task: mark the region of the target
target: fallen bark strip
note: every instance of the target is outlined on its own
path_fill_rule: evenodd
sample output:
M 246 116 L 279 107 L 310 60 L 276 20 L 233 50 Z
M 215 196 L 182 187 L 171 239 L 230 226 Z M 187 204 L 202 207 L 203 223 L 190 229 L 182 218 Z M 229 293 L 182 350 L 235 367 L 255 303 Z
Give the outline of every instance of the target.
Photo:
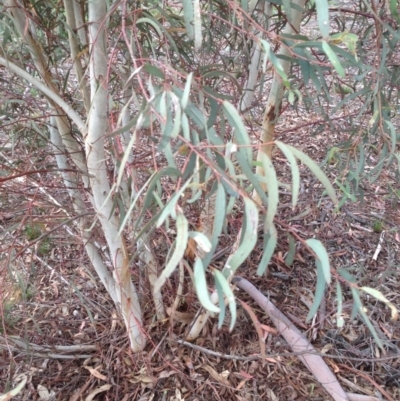
M 95 345 L 79 345 L 63 346 L 59 345 L 51 346 L 36 345 L 22 340 L 16 336 L 9 336 L 6 338 L 0 335 L 0 350 L 1 348 L 15 352 L 27 353 L 30 355 L 41 358 L 62 359 L 85 359 L 91 356 L 90 354 L 82 354 L 82 352 L 88 352 L 95 351 L 98 347 Z M 77 354 L 75 355 L 69 355 L 71 354 Z
M 269 315 L 279 332 L 287 342 L 293 351 L 298 352 L 305 352 L 301 355 L 298 355 L 298 357 L 335 401 L 349 401 L 349 398 L 321 356 L 315 354 L 316 350 L 305 337 L 285 315 L 276 308 L 270 300 L 266 297 L 252 284 L 247 280 L 237 276 L 232 279 L 232 283 L 249 294 L 265 312 Z

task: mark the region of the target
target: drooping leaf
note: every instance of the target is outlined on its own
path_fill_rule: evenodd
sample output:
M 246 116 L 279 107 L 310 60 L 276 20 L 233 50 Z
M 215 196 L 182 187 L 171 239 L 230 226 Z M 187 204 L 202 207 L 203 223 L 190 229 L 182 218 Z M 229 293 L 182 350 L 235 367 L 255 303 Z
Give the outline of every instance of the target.
M 236 158 L 241 168 L 243 173 L 250 182 L 254 187 L 261 199 L 264 203 L 266 206 L 268 203 L 268 199 L 258 180 L 256 176 L 253 172 L 250 166 L 245 159 L 242 153 L 238 152 L 236 152 Z
M 136 22 L 137 25 L 144 23 L 150 24 L 154 28 L 157 33 L 159 37 L 162 37 L 162 29 L 158 22 L 148 17 L 143 17 L 136 20 Z
M 203 264 L 200 258 L 196 258 L 194 269 L 194 283 L 196 290 L 197 295 L 202 306 L 208 311 L 218 313 L 220 310 L 211 300 L 207 285 L 205 272 Z
M 128 162 L 128 159 L 132 148 L 136 140 L 136 133 L 142 126 L 143 120 L 143 115 L 141 112 L 137 120 L 134 134 L 132 135 L 128 145 L 125 150 L 124 154 L 120 163 L 118 174 L 116 182 L 116 188 L 119 188 L 121 184 L 122 179 L 124 175 L 126 163 Z
M 285 263 L 289 266 L 290 266 L 293 264 L 296 251 L 296 244 L 294 239 L 293 236 L 288 233 L 287 236 L 288 236 L 289 244 L 289 249 L 285 259 Z
M 351 289 L 354 301 L 354 305 L 358 313 L 362 318 L 369 329 L 371 333 L 374 338 L 377 345 L 383 350 L 384 348 L 382 342 L 377 333 L 369 318 L 364 310 L 363 304 L 362 304 L 358 289 L 352 286 Z
M 400 23 L 400 18 L 398 8 L 398 1 L 396 0 L 390 0 L 389 3 L 389 5 L 390 11 L 394 19 L 399 23 Z
M 176 226 L 177 234 L 175 242 L 175 248 L 173 253 L 166 266 L 162 272 L 160 276 L 156 281 L 154 285 L 154 292 L 157 293 L 165 283 L 170 276 L 183 258 L 187 246 L 188 238 L 188 222 L 182 211 L 177 211 Z
M 231 331 L 233 328 L 235 324 L 236 320 L 236 306 L 235 297 L 229 283 L 228 282 L 224 276 L 219 270 L 215 269 L 214 274 L 216 281 L 218 281 L 226 298 L 227 298 L 231 315 L 231 322 L 229 330 Z
M 159 217 L 157 221 L 156 227 L 158 228 L 163 224 L 165 220 L 175 207 L 179 199 L 189 184 L 191 180 L 188 180 L 181 188 L 180 190 L 173 195 L 167 203 L 164 208 L 161 212 Z
M 326 283 L 330 284 L 331 280 L 331 276 L 329 258 L 328 254 L 325 247 L 323 245 L 319 240 L 315 239 L 308 239 L 307 241 L 306 239 L 306 244 L 312 249 L 321 263 L 321 267 L 325 280 Z
M 279 141 L 275 141 L 275 143 L 279 148 L 282 152 L 290 164 L 292 177 L 292 204 L 293 210 L 297 203 L 300 187 L 300 175 L 299 170 L 296 159 L 291 152 L 284 143 Z
M 279 198 L 279 193 L 278 182 L 275 170 L 271 161 L 269 157 L 265 153 L 261 153 L 261 159 L 262 163 L 265 174 L 266 184 L 267 182 L 268 197 L 267 212 L 265 224 L 267 229 L 269 230 L 269 228 L 272 224 L 278 208 Z
M 218 322 L 218 328 L 219 330 L 222 326 L 225 318 L 226 310 L 225 302 L 224 297 L 224 293 L 222 289 L 222 287 L 218 280 L 215 280 L 215 286 L 217 291 L 218 297 L 218 303 L 220 311 L 219 313 Z
M 202 233 L 193 231 L 189 231 L 189 237 L 194 239 L 199 247 L 200 248 L 205 252 L 210 252 L 210 251 L 212 247 L 210 240 L 207 237 L 207 236 Z
M 181 117 L 182 113 L 181 112 L 181 108 L 178 97 L 172 92 L 168 92 L 168 94 L 171 98 L 173 106 L 174 106 L 175 116 L 173 126 L 170 134 L 171 138 L 176 138 L 178 135 L 182 124 L 181 123 Z
M 213 230 L 211 240 L 211 248 L 209 252 L 205 256 L 203 259 L 204 266 L 208 266 L 216 249 L 222 230 L 226 216 L 226 195 L 224 187 L 222 183 L 218 183 L 217 193 L 215 199 L 215 211 L 213 225 Z
M 165 167 L 156 173 L 153 173 L 148 182 L 149 182 L 147 190 L 140 213 L 139 217 L 135 223 L 136 230 L 141 223 L 144 214 L 150 207 L 153 197 L 154 188 L 158 185 L 162 176 L 182 177 L 180 171 L 174 168 L 169 167 Z M 141 193 L 141 190 L 146 188 L 147 182 L 146 185 L 139 191 L 140 193 L 136 195 L 134 202 L 136 203 Z M 128 211 L 128 216 L 131 213 Z
M 282 0 L 282 1 L 287 18 L 289 23 L 292 23 L 292 13 L 291 4 L 290 0 Z
M 317 13 L 318 25 L 322 35 L 324 39 L 328 39 L 329 35 L 330 27 L 329 22 L 329 9 L 328 0 L 315 0 L 316 7 Z
M 251 164 L 252 158 L 251 142 L 246 129 L 242 120 L 238 112 L 234 106 L 227 101 L 223 101 L 223 108 L 225 115 L 228 120 L 230 124 L 235 130 L 235 136 L 237 140 L 238 145 L 243 146 L 240 151 L 244 156 L 248 164 Z
M 322 183 L 335 206 L 336 204 L 337 206 L 338 200 L 336 196 L 335 191 L 329 180 L 325 174 L 315 162 L 308 156 L 299 150 L 294 147 L 290 145 L 285 145 L 292 153 L 296 157 L 306 165 L 316 177 Z
M 184 112 L 181 117 L 181 121 L 183 136 L 184 137 L 186 141 L 190 142 L 190 128 L 189 121 L 186 114 Z
M 194 13 L 193 4 L 192 0 L 183 0 L 183 10 L 184 18 L 186 33 L 189 38 L 189 39 L 194 40 Z
M 361 289 L 362 290 L 368 294 L 372 296 L 382 302 L 386 305 L 391 309 L 391 317 L 392 321 L 397 321 L 399 313 L 398 312 L 396 306 L 392 303 L 379 291 L 375 289 L 368 287 L 363 286 Z
M 317 311 L 323 299 L 323 297 L 325 292 L 326 284 L 324 273 L 321 262 L 318 260 L 316 260 L 317 272 L 317 278 L 316 289 L 314 297 L 313 303 L 307 316 L 307 317 L 306 321 L 310 321 Z
M 193 72 L 190 72 L 187 77 L 187 82 L 186 80 L 185 88 L 183 94 L 181 98 L 181 104 L 182 110 L 185 110 L 186 107 L 189 99 L 189 96 L 191 87 L 191 83 L 193 75 Z
M 276 247 L 277 241 L 277 232 L 275 227 L 272 223 L 268 231 L 264 231 L 264 239 L 263 254 L 256 273 L 260 276 L 264 274 L 272 257 L 274 251 Z
M 258 209 L 255 203 L 248 197 L 244 198 L 245 208 L 245 231 L 242 236 L 242 240 L 237 250 L 227 262 L 224 268 L 224 274 L 226 269 L 226 271 L 229 275 L 235 273 L 238 268 L 246 259 L 253 249 L 257 241 L 258 235 Z
M 328 57 L 339 76 L 343 78 L 345 77 L 345 72 L 336 53 L 334 52 L 327 42 L 323 41 L 322 43 L 322 47 L 325 53 Z
M 165 79 L 165 75 L 163 71 L 158 68 L 157 67 L 150 64 L 145 64 L 143 67 L 144 70 L 150 74 L 156 77 L 161 79 Z
M 195 50 L 198 51 L 201 49 L 202 43 L 202 32 L 201 15 L 200 0 L 193 0 L 194 18 L 194 34 Z

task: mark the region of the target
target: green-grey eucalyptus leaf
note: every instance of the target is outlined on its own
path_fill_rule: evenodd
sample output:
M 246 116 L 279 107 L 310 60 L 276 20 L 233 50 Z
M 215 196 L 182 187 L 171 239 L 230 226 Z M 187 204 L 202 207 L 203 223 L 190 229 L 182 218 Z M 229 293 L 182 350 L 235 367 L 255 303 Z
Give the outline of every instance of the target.
M 190 93 L 191 85 L 193 74 L 193 72 L 190 72 L 187 77 L 187 82 L 186 80 L 185 88 L 183 94 L 181 98 L 181 104 L 182 110 L 185 110 L 186 107 L 188 102 Z
M 173 195 L 167 203 L 164 208 L 161 212 L 159 217 L 157 221 L 156 227 L 158 228 L 163 224 L 165 220 L 175 207 L 181 196 L 189 184 L 191 180 L 189 179 L 180 189 L 180 190 Z
M 223 109 L 226 117 L 229 123 L 235 130 L 235 136 L 237 140 L 238 145 L 243 146 L 241 150 L 245 157 L 248 164 L 251 164 L 252 160 L 252 152 L 250 139 L 244 124 L 236 108 L 232 104 L 227 101 L 223 101 Z
M 183 113 L 181 117 L 181 123 L 183 135 L 186 141 L 190 142 L 191 139 L 190 134 L 190 128 L 189 121 L 187 117 L 186 113 Z
M 343 78 L 345 77 L 345 72 L 336 53 L 334 52 L 327 42 L 323 41 L 322 44 L 322 48 L 328 57 L 339 76 Z
M 180 103 L 178 97 L 172 92 L 168 92 L 168 94 L 171 98 L 173 106 L 174 106 L 175 116 L 173 127 L 170 135 L 172 139 L 173 138 L 176 138 L 178 135 L 182 124 L 181 123 L 181 115 L 182 115 Z
M 294 147 L 290 145 L 286 145 L 287 147 L 293 154 L 296 157 L 307 166 L 320 182 L 322 183 L 333 202 L 335 206 L 338 204 L 338 200 L 336 196 L 334 188 L 325 174 L 315 162 L 307 155 Z
M 142 114 L 141 112 L 137 120 L 134 134 L 132 135 L 128 145 L 124 151 L 124 154 L 121 161 L 116 182 L 116 188 L 119 188 L 120 185 L 125 172 L 125 167 L 127 162 L 130 155 L 131 150 L 136 140 L 136 133 L 141 127 L 144 119 Z
M 277 232 L 275 227 L 272 223 L 268 231 L 264 231 L 264 242 L 262 258 L 260 262 L 256 273 L 260 276 L 264 274 L 267 269 L 269 263 L 276 247 L 277 241 Z
M 316 7 L 317 13 L 318 25 L 322 35 L 324 39 L 327 39 L 329 36 L 330 27 L 329 22 L 329 9 L 328 0 L 315 0 Z
M 306 244 L 312 249 L 321 263 L 321 267 L 325 280 L 326 283 L 330 284 L 331 280 L 330 264 L 329 260 L 329 256 L 324 246 L 319 240 L 315 239 L 308 239 L 307 241 L 306 239 Z
M 324 293 L 325 293 L 326 283 L 323 269 L 320 261 L 316 259 L 317 272 L 317 276 L 316 291 L 314 297 L 313 303 L 308 314 L 306 321 L 310 321 L 317 311 L 323 299 Z
M 268 198 L 265 193 L 260 184 L 259 181 L 253 172 L 250 166 L 241 152 L 236 152 L 236 158 L 241 168 L 243 173 L 253 186 L 264 203 L 266 206 L 268 203 Z
M 278 208 L 279 198 L 279 193 L 278 182 L 275 170 L 271 160 L 265 153 L 261 153 L 261 160 L 263 167 L 267 186 L 268 196 L 267 212 L 265 224 L 267 229 L 269 230 L 269 228 L 272 224 Z
M 279 141 L 275 141 L 275 143 L 282 152 L 290 164 L 292 177 L 292 204 L 293 210 L 297 203 L 299 193 L 300 185 L 300 175 L 298 166 L 295 158 L 289 148 L 283 143 Z
M 201 13 L 200 0 L 193 0 L 194 18 L 194 34 L 195 50 L 198 51 L 201 49 L 202 43 L 202 30 L 201 17 Z
M 170 276 L 183 258 L 187 246 L 188 236 L 188 222 L 186 218 L 182 212 L 178 211 L 176 221 L 176 226 L 177 234 L 175 242 L 175 248 L 173 253 L 166 266 L 162 272 L 160 276 L 156 281 L 154 285 L 154 293 L 158 292 L 165 283 Z
M 217 307 L 211 300 L 207 285 L 205 272 L 203 264 L 200 258 L 196 258 L 194 269 L 194 283 L 196 290 L 197 295 L 202 306 L 208 311 L 217 313 L 220 312 L 220 308 Z
M 139 190 L 135 197 L 129 206 L 129 207 L 124 219 L 123 218 L 118 232 L 118 236 L 121 235 L 122 231 L 123 231 L 128 220 L 137 202 L 141 196 L 142 194 L 153 179 L 157 174 L 158 173 L 153 173 L 147 181 Z
M 258 235 L 258 209 L 255 203 L 249 198 L 245 197 L 244 199 L 245 207 L 245 231 L 242 236 L 242 241 L 238 248 L 227 262 L 224 269 L 229 274 L 234 274 L 240 265 L 245 261 L 248 256 L 252 251 L 257 241 Z
M 211 248 L 209 252 L 205 256 L 202 261 L 207 268 L 211 260 L 213 255 L 217 247 L 224 223 L 226 216 L 226 193 L 223 184 L 219 181 L 216 194 L 215 199 L 213 230 L 211 240 Z
M 218 330 L 222 327 L 224 320 L 226 312 L 226 307 L 224 299 L 224 293 L 221 285 L 218 280 L 215 280 L 215 286 L 217 291 L 218 297 L 218 303 L 220 310 L 218 320 Z
M 289 244 L 289 249 L 285 259 L 285 263 L 289 266 L 290 266 L 293 264 L 296 250 L 296 244 L 294 239 L 293 236 L 288 233 L 287 236 L 288 236 Z
M 397 321 L 398 317 L 398 312 L 396 306 L 391 302 L 379 291 L 373 288 L 363 286 L 362 288 L 361 286 L 361 290 L 372 296 L 389 307 L 391 310 L 391 320 L 393 321 Z
M 162 35 L 163 36 L 161 27 L 160 26 L 156 21 L 150 18 L 146 17 L 143 17 L 136 20 L 136 25 L 143 24 L 141 23 L 146 23 L 152 25 L 161 39 Z
M 205 252 L 210 252 L 210 251 L 212 247 L 211 243 L 207 236 L 205 234 L 195 231 L 189 231 L 189 237 L 194 239 L 198 246 Z
M 185 26 L 186 32 L 189 39 L 194 40 L 194 13 L 193 4 L 192 0 L 183 0 L 183 10 Z
M 369 318 L 365 312 L 361 300 L 358 289 L 354 287 L 351 287 L 351 291 L 353 296 L 354 302 L 354 304 L 357 309 L 357 311 L 364 321 L 371 333 L 374 338 L 377 345 L 383 350 L 384 348 L 381 340 L 377 334 L 377 333 Z
M 229 330 L 232 331 L 236 321 L 236 306 L 235 297 L 229 283 L 228 282 L 224 276 L 219 270 L 215 269 L 214 271 L 214 275 L 217 283 L 217 281 L 218 281 L 222 288 L 223 292 L 226 297 L 228 301 L 230 311 L 231 315 L 231 322 Z

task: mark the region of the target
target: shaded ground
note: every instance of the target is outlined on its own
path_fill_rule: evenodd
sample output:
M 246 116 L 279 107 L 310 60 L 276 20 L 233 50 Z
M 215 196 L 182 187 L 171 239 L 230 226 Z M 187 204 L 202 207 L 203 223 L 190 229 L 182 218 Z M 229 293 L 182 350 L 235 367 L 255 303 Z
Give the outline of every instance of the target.
M 31 196 L 29 210 L 18 210 L 18 192 L 13 194 L 14 182 L 7 182 L 8 195 L 2 197 L 1 227 L 3 231 L 3 250 L 13 245 L 14 253 L 22 253 L 7 269 L 7 259 L 2 259 L 2 275 L 10 278 L 3 281 L 1 356 L 0 392 L 7 390 L 21 373 L 29 376 L 28 384 L 17 399 L 45 399 L 46 391 L 59 400 L 79 400 L 99 392 L 95 399 L 130 400 L 237 400 L 326 400 L 328 396 L 298 359 L 293 356 L 282 338 L 276 335 L 268 319 L 246 295 L 237 291 L 237 297 L 251 305 L 264 329 L 268 360 L 264 363 L 259 358 L 259 340 L 249 315 L 238 304 L 238 319 L 234 330 L 230 334 L 226 325 L 218 332 L 217 318 L 213 318 L 194 345 L 202 348 L 195 348 L 176 342 L 185 337 L 189 326 L 178 321 L 171 330 L 168 322 L 156 322 L 151 314 L 152 301 L 145 291 L 141 291 L 149 343 L 144 353 L 132 356 L 123 325 L 86 259 L 80 242 L 64 228 L 59 228 L 27 250 L 23 248 L 34 239 L 29 230 L 50 231 L 66 217 L 49 196 L 52 183 L 47 182 L 45 193 L 26 178 L 27 196 Z M 360 284 L 379 289 L 394 305 L 399 305 L 399 267 L 398 256 L 400 244 L 398 229 L 400 225 L 399 200 L 390 196 L 388 185 L 400 189 L 389 170 L 373 185 L 364 184 L 364 202 L 348 203 L 337 214 L 328 198 L 323 197 L 321 185 L 306 169 L 302 168 L 302 188 L 297 208 L 292 212 L 290 192 L 282 193 L 277 225 L 280 229 L 278 246 L 266 276 L 260 278 L 255 274 L 262 250 L 262 241 L 239 273 L 250 280 L 278 306 L 307 336 L 316 348 L 327 355 L 326 361 L 346 390 L 355 393 L 373 395 L 383 391 L 388 399 L 399 400 L 400 374 L 400 324 L 390 320 L 390 310 L 375 299 L 365 296 L 363 301 L 371 321 L 385 345 L 387 360 L 368 361 L 385 355 L 376 345 L 366 325 L 358 319 L 351 321 L 352 299 L 349 288 L 343 285 L 345 301 L 343 306 L 344 330 L 336 329 L 336 289 L 333 285 L 326 294 L 326 301 L 317 317 L 310 324 L 305 322 L 315 287 L 314 262 L 307 251 L 297 244 L 293 263 L 287 263 L 288 239 L 279 221 L 288 222 L 302 238 L 316 237 L 324 243 L 330 255 L 333 269 L 348 268 Z M 300 125 L 298 119 L 286 120 L 289 127 L 281 136 L 282 140 L 300 147 L 318 161 L 324 160 L 327 136 L 322 134 L 310 138 L 305 128 L 293 135 L 289 125 Z M 185 322 L 197 312 L 199 307 L 192 287 L 187 280 L 180 310 Z M 281 155 L 275 154 L 275 160 L 281 181 L 290 182 L 290 171 Z M 166 306 L 172 305 L 178 280 L 175 274 L 163 291 Z M 230 245 L 240 224 L 240 216 L 230 217 L 228 230 L 232 235 L 222 239 L 223 244 Z M 22 350 L 13 336 L 47 348 Z M 70 360 L 60 346 L 82 345 L 82 349 L 75 349 Z M 382 248 L 377 259 L 372 259 L 381 238 Z M 160 246 L 160 265 L 164 264 L 165 252 Z M 332 166 L 327 170 L 333 181 L 336 168 Z M 214 263 L 217 267 L 225 262 L 222 258 Z M 219 353 L 212 356 L 207 350 Z

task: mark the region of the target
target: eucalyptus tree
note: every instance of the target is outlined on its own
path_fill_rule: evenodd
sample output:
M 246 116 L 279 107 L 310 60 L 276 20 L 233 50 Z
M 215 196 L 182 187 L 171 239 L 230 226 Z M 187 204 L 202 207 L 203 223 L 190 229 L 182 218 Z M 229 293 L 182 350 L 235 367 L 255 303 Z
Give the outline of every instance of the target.
M 90 1 L 66 0 L 62 3 L 50 0 L 37 2 L 4 0 L 1 18 L 2 48 L 0 63 L 10 80 L 2 82 L 6 97 L 1 110 L 7 121 L 6 133 L 13 135 L 23 126 L 24 134 L 17 139 L 23 143 L 33 134 L 46 139 L 73 207 L 68 209 L 64 200 L 65 212 L 76 218 L 75 229 L 95 270 L 124 319 L 133 351 L 140 351 L 147 343 L 140 302 L 132 271 L 138 267 L 147 271 L 157 318 L 165 319 L 161 288 L 179 265 L 180 291 L 185 269 L 191 270 L 188 260 L 193 260 L 193 282 L 201 304 L 209 313 L 219 313 L 219 326 L 224 322 L 226 305 L 230 308 L 232 329 L 237 308 L 230 283 L 233 276 L 255 247 L 260 235 L 264 235 L 263 254 L 257 271 L 264 275 L 277 244 L 278 230 L 274 221 L 279 201 L 279 182 L 272 160 L 272 144 L 276 145 L 287 159 L 291 171 L 293 208 L 297 203 L 300 181 L 298 160 L 310 168 L 336 206 L 339 202 L 333 187 L 319 166 L 309 157 L 294 147 L 275 140 L 274 130 L 279 121 L 282 103 L 286 102 L 295 108 L 301 103 L 308 109 L 318 112 L 326 126 L 335 126 L 330 114 L 356 100 L 366 104 L 355 111 L 359 120 L 373 108 L 367 133 L 353 132 L 356 138 L 354 152 L 344 153 L 353 137 L 343 147 L 339 144 L 330 150 L 327 160 L 346 167 L 344 176 L 356 196 L 363 177 L 376 179 L 383 167 L 398 159 L 396 131 L 391 119 L 397 111 L 398 99 L 394 91 L 398 78 L 396 67 L 387 62 L 394 56 L 399 41 L 398 16 L 394 0 L 378 12 L 373 2 L 354 3 L 351 9 L 335 8 L 330 11 L 326 0 L 305 4 L 304 0 L 289 2 L 285 0 L 243 2 L 186 0 L 182 2 Z M 309 319 L 317 311 L 331 277 L 328 253 L 318 239 L 304 239 L 291 233 L 317 257 L 317 288 Z M 244 209 L 242 226 L 221 271 L 210 266 L 218 249 L 221 232 L 226 231 L 227 217 L 238 206 Z M 156 232 L 172 244 L 159 272 L 151 237 Z M 378 151 L 380 160 L 367 175 L 364 167 L 371 159 L 371 151 Z M 100 251 L 93 235 L 95 228 L 106 245 L 108 253 Z M 216 291 L 210 294 L 205 273 L 211 269 Z M 358 290 L 352 287 L 357 309 L 362 313 Z M 189 221 L 192 207 L 196 205 L 197 221 Z M 341 100 L 335 104 L 332 88 L 340 92 Z M 20 111 L 26 106 L 30 118 L 23 118 Z M 268 102 L 264 104 L 264 92 L 269 85 Z M 353 280 L 347 271 L 342 271 L 344 280 Z M 381 139 L 371 147 L 371 135 Z M 341 288 L 338 283 L 338 305 L 341 305 Z M 198 334 L 199 324 L 195 324 L 192 339 Z M 345 116 L 351 129 L 353 116 Z M 27 101 L 28 94 L 34 96 L 36 103 Z M 377 35 L 371 46 L 373 29 Z M 350 191 L 343 190 L 345 200 Z M 19 85 L 21 79 L 28 91 Z M 339 311 L 338 324 L 343 324 Z

